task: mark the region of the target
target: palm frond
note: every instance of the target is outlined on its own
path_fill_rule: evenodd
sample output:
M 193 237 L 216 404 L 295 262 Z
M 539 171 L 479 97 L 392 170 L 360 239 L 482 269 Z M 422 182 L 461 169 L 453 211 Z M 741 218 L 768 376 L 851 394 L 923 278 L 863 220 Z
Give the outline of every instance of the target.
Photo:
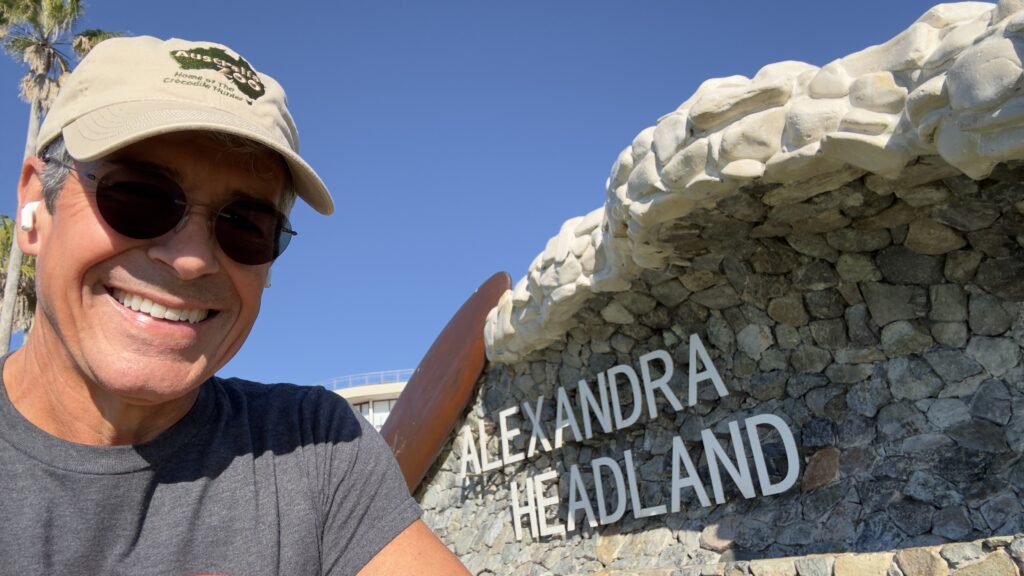
M 34 282 L 35 278 L 35 257 L 30 255 L 25 255 L 23 258 L 23 262 L 21 268 L 21 278 L 26 281 Z
M 37 0 L 13 0 L 13 17 L 15 21 L 27 31 L 27 35 L 33 36 L 37 38 L 45 38 L 42 16 L 41 3 Z
M 105 31 L 100 29 L 89 29 L 80 32 L 73 37 L 72 42 L 72 48 L 78 58 L 82 58 L 92 50 L 99 43 L 107 39 L 121 36 L 121 33 Z
M 53 78 L 58 77 L 71 71 L 73 67 L 68 57 L 63 54 L 60 50 L 54 49 L 50 49 L 50 60 L 48 69 L 49 75 Z
M 25 0 L 0 0 L 0 13 L 2 13 L 3 20 L 0 21 L 7 25 L 11 25 L 25 20 L 27 15 L 32 8 L 28 5 L 32 2 Z
M 42 0 L 40 4 L 42 8 L 41 13 L 41 22 L 45 35 L 55 40 L 64 36 L 70 32 L 74 25 L 84 12 L 84 4 L 79 0 Z
M 31 103 L 33 100 L 38 102 L 43 113 L 46 113 L 58 94 L 62 78 L 53 78 L 44 74 L 37 74 L 31 72 L 23 77 L 19 86 L 19 95 L 24 102 Z
M 10 0 L 0 0 L 0 40 L 2 40 L 8 33 L 11 27 L 14 22 L 13 13 Z
M 30 103 L 35 98 L 37 91 L 36 74 L 29 73 L 20 80 L 19 85 L 19 97 L 25 102 Z
M 14 331 L 29 330 L 33 323 L 36 300 L 35 289 L 35 259 L 30 256 L 26 256 L 22 264 L 18 281 L 18 290 L 15 305 Z M 0 263 L 0 284 L 6 279 L 6 257 L 9 253 L 11 242 L 15 240 L 14 231 L 14 221 L 4 215 L 0 215 L 0 251 L 3 257 Z
M 9 247 L 14 235 L 14 220 L 5 215 L 0 214 L 0 267 L 6 269 L 6 259 Z
M 62 76 L 55 79 L 47 76 L 40 91 L 39 106 L 40 104 L 40 112 L 44 114 L 49 111 L 59 92 L 62 81 Z
M 50 67 L 52 56 L 47 46 L 38 42 L 34 42 L 26 47 L 22 55 L 23 62 L 28 65 L 29 69 L 37 73 L 44 73 Z
M 3 50 L 15 59 L 24 61 L 24 53 L 35 43 L 34 39 L 29 36 L 19 33 L 13 34 L 9 34 L 3 39 L 2 44 Z

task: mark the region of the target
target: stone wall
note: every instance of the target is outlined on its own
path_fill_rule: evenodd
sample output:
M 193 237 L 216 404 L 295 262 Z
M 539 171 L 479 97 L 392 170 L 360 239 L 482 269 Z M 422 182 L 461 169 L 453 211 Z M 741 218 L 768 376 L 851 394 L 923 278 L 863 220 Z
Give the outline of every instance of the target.
M 615 162 L 603 207 L 567 222 L 489 317 L 485 335 L 490 360 L 470 408 L 416 495 L 431 526 L 475 574 L 927 574 L 1016 574 L 1021 554 L 1024 429 L 1024 98 L 1016 95 L 1024 77 L 1018 45 L 1024 26 L 1024 3 L 1004 0 L 996 5 L 973 3 L 938 5 L 897 38 L 819 68 L 792 62 L 767 66 L 754 77 L 710 80 L 677 110 L 640 134 Z M 630 494 L 623 517 L 590 524 L 585 510 L 568 513 L 574 494 L 616 503 L 621 492 L 600 462 L 625 470 Z M 607 431 L 580 399 L 604 389 L 619 412 L 642 416 Z M 560 406 L 597 431 L 553 441 Z M 608 384 L 622 367 L 644 375 L 644 389 Z M 711 365 L 722 383 L 690 388 L 695 375 Z M 663 389 L 654 383 L 669 366 L 646 361 L 661 350 L 674 368 Z M 543 522 L 512 510 L 540 497 Z M 697 484 L 672 483 L 689 457 Z M 722 461 L 734 458 L 758 473 L 724 473 Z M 785 429 L 749 425 L 763 415 L 777 416 Z
M 884 551 L 1024 532 L 1020 495 L 1024 485 L 1024 372 L 1020 353 L 1024 340 L 1024 170 L 1004 166 L 979 183 L 960 175 L 918 187 L 893 188 L 883 181 L 861 180 L 780 210 L 763 205 L 765 189 L 755 189 L 674 224 L 677 254 L 689 260 L 662 271 L 645 271 L 626 291 L 592 297 L 576 315 L 577 324 L 564 338 L 516 363 L 489 365 L 467 422 L 473 430 L 480 418 L 491 435 L 488 454 L 499 455 L 497 411 L 544 398 L 550 416 L 557 386 L 572 390 L 616 364 L 638 365 L 640 356 L 654 350 L 669 350 L 677 367 L 670 386 L 685 397 L 690 333 L 699 335 L 729 390 L 725 398 L 710 397 L 676 412 L 662 401 L 657 417 L 611 435 L 600 435 L 492 472 L 459 480 L 463 439 L 456 435 L 418 495 L 430 524 L 476 574 L 590 573 L 598 570 L 687 565 L 822 553 Z M 744 499 L 733 488 L 726 503 L 703 508 L 688 490 L 682 512 L 638 520 L 628 513 L 617 525 L 582 530 L 564 537 L 514 539 L 508 485 L 546 467 L 561 471 L 560 493 L 566 497 L 568 467 L 632 450 L 645 505 L 668 502 L 671 437 L 698 445 L 704 428 L 727 438 L 729 423 L 759 413 L 779 414 L 795 434 L 802 465 L 798 486 L 778 496 Z M 706 479 L 706 455 L 690 451 Z M 769 441 L 765 445 L 769 461 L 782 453 Z M 515 438 L 518 450 L 526 449 L 527 434 Z M 566 522 L 564 504 L 553 521 Z M 529 430 L 525 417 L 514 424 Z
M 996 537 L 973 542 L 956 543 L 930 547 L 909 548 L 894 552 L 823 555 L 747 562 L 743 561 L 678 569 L 659 569 L 632 571 L 606 570 L 593 576 L 706 576 L 711 575 L 734 576 L 995 576 L 1018 576 L 1024 564 L 1024 538 Z

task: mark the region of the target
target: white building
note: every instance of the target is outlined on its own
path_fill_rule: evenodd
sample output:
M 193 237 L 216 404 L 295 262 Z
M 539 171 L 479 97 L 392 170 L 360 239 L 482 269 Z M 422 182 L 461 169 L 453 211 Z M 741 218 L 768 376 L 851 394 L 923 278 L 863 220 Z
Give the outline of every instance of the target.
M 378 430 L 382 427 L 390 412 L 413 372 L 413 369 L 405 369 L 357 374 L 334 378 L 318 384 L 330 390 L 334 391 L 343 397 L 371 423 Z

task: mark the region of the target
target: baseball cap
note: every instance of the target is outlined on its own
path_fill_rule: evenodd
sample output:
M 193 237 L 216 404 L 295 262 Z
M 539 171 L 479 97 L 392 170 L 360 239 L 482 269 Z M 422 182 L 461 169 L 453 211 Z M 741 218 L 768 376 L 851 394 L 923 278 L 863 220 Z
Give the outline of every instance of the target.
M 71 157 L 81 161 L 92 161 L 136 142 L 162 134 L 193 130 L 223 132 L 246 138 L 264 145 L 282 156 L 289 168 L 297 195 L 322 214 L 333 213 L 333 201 L 325 185 L 312 168 L 300 157 L 297 129 L 287 107 L 287 99 L 283 88 L 271 77 L 256 71 L 242 56 L 222 44 L 140 36 L 108 39 L 98 44 L 65 80 L 40 129 L 36 154 L 62 133 Z

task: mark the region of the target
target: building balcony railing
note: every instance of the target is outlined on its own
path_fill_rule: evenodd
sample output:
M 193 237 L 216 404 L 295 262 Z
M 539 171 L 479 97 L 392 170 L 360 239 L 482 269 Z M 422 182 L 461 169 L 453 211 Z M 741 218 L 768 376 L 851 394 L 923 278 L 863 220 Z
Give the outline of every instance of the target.
M 414 372 L 414 369 L 402 369 L 398 370 L 379 371 L 342 376 L 316 383 L 315 384 L 334 391 L 357 386 L 407 382 Z

